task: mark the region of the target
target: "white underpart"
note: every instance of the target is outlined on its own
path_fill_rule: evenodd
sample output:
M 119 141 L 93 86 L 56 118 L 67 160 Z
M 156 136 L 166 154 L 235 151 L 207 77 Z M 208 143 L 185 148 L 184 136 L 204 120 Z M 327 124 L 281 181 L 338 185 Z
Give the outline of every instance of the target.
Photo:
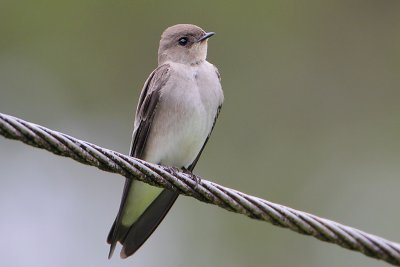
M 161 97 L 147 142 L 144 156 L 144 160 L 165 165 L 179 167 L 187 167 L 195 160 L 212 128 L 217 111 L 223 100 L 223 95 L 220 83 L 214 66 L 206 61 L 199 64 L 191 66 L 175 63 L 168 62 L 171 67 L 171 75 L 168 82 L 161 91 Z

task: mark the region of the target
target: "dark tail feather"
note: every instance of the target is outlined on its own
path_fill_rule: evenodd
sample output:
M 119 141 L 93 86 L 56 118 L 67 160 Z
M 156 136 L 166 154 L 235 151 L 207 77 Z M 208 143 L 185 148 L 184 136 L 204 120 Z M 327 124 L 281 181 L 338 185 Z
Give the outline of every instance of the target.
M 121 253 L 121 258 L 126 258 L 133 254 L 144 243 L 157 227 L 163 219 L 177 198 L 179 194 L 168 190 L 163 190 L 160 194 L 151 204 L 146 210 L 132 226 L 128 230 L 126 236 L 122 238 L 121 242 L 123 246 Z M 113 235 L 112 233 L 115 226 L 114 224 L 107 239 L 111 241 Z M 111 242 L 110 254 L 111 256 L 115 247 L 115 243 Z
M 130 228 L 131 227 L 126 227 L 121 224 L 120 223 L 117 229 L 116 226 L 116 219 L 114 222 L 107 238 L 107 243 L 110 244 L 110 248 L 108 258 L 109 259 L 111 258 L 114 252 L 117 242 L 123 240 L 123 239 L 127 234 Z
M 108 259 L 112 259 L 111 258 L 114 252 L 117 242 L 122 240 L 126 235 L 129 229 L 129 227 L 126 227 L 121 224 L 118 225 L 118 227 L 116 227 L 117 218 L 114 222 L 107 238 L 107 243 L 110 244 L 110 248 L 108 256 Z
M 116 219 L 113 224 L 107 237 L 107 242 L 108 244 L 112 244 L 113 242 L 113 240 L 112 240 L 114 229 L 115 231 Z
M 125 203 L 126 205 L 126 198 L 131 187 L 133 181 L 130 179 L 126 179 L 122 197 L 119 211 L 117 216 L 111 228 L 107 238 L 107 243 L 110 244 L 110 248 L 108 258 L 109 259 L 111 258 L 115 249 L 116 245 L 119 240 L 120 242 L 122 238 L 125 237 L 130 227 L 126 227 L 121 224 L 122 215 L 122 211 L 124 208 Z
M 111 228 L 107 238 L 107 243 L 110 244 L 110 248 L 108 256 L 108 259 L 112 259 L 111 258 L 114 252 L 117 241 L 118 240 L 114 240 L 113 236 L 114 234 L 116 222 L 116 220 L 115 220 Z

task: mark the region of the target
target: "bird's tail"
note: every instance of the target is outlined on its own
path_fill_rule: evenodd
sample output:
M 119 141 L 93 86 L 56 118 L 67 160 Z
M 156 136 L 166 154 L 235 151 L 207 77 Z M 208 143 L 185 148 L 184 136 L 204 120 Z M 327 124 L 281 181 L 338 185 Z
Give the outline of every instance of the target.
M 163 219 L 176 200 L 179 194 L 168 190 L 164 189 L 157 197 L 147 208 L 133 224 L 129 227 L 124 226 L 119 220 L 118 215 L 108 235 L 107 241 L 110 245 L 109 259 L 112 256 L 117 242 L 121 243 L 123 247 L 121 251 L 121 258 L 126 258 L 133 254 L 144 243 L 157 227 Z

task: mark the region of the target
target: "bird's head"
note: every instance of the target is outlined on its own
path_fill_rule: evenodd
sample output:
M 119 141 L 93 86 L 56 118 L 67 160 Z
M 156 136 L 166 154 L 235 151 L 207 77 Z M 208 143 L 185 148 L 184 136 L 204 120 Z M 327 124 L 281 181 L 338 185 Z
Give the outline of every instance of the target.
M 207 39 L 215 34 L 214 32 L 205 32 L 204 30 L 197 26 L 189 24 L 179 24 L 167 28 L 163 33 L 161 37 L 158 53 L 158 61 L 159 65 L 169 61 L 185 64 L 197 64 L 205 60 L 207 55 Z

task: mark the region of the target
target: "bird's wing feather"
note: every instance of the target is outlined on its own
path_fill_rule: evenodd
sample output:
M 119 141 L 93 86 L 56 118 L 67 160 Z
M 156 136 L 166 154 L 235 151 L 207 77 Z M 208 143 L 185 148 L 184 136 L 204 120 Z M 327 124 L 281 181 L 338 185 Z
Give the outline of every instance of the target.
M 160 66 L 152 72 L 150 76 L 147 80 L 140 96 L 135 118 L 135 129 L 133 134 L 131 147 L 130 151 L 130 155 L 137 158 L 141 158 L 145 147 L 153 119 L 156 113 L 156 109 L 160 99 L 161 90 L 167 82 L 170 76 L 170 66 L 167 64 L 165 64 Z
M 170 67 L 167 63 L 160 66 L 152 72 L 146 81 L 142 90 L 136 112 L 134 129 L 130 152 L 130 156 L 138 158 L 142 158 L 146 143 L 156 111 L 160 98 L 161 90 L 168 80 L 170 75 Z M 119 240 L 122 244 L 126 238 L 128 233 L 132 227 L 126 227 L 121 224 L 123 212 L 126 207 L 128 194 L 131 190 L 134 182 L 130 179 L 126 179 L 120 206 L 120 209 L 108 236 L 107 241 L 110 245 L 109 259 L 112 255 L 116 244 Z M 172 205 L 176 198 L 169 204 Z M 146 237 L 142 243 L 148 238 Z M 150 232 L 148 236 L 152 233 Z

